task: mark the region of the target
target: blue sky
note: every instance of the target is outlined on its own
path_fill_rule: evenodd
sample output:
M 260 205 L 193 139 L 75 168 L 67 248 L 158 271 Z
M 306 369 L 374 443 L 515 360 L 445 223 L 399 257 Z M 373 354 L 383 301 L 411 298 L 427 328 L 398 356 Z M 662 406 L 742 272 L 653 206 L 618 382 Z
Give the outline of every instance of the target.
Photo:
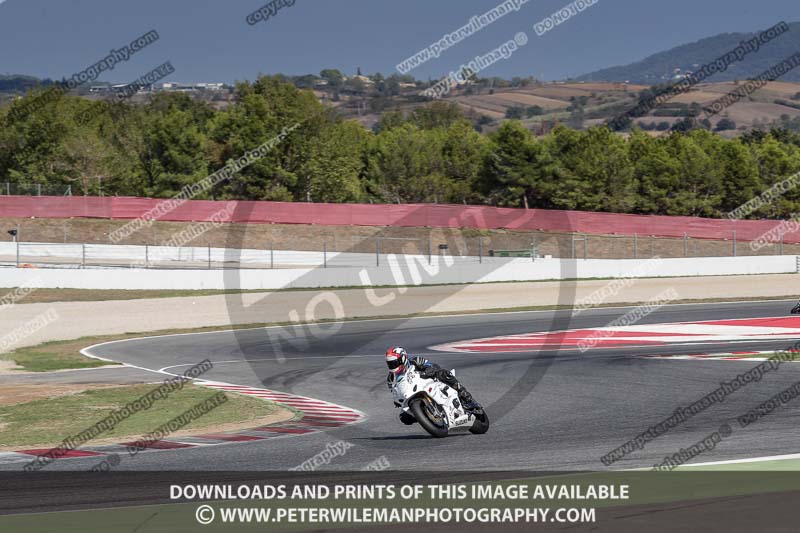
M 244 20 L 247 15 L 267 2 L 258 0 L 6 0 L 0 3 L 0 73 L 56 78 L 69 77 L 147 31 L 156 29 L 161 39 L 99 79 L 125 83 L 170 60 L 176 71 L 168 80 L 188 82 L 254 79 L 259 73 L 316 74 L 323 68 L 336 68 L 351 74 L 360 66 L 364 73 L 393 73 L 396 64 L 439 38 L 467 23 L 468 19 L 498 5 L 503 0 L 298 0 L 267 21 L 251 26 Z M 601 0 L 582 13 L 538 38 L 532 26 L 571 0 L 530 0 L 527 4 L 411 72 L 419 79 L 438 78 L 480 54 L 484 54 L 524 30 L 530 38 L 528 44 L 508 59 L 495 64 L 483 74 L 507 77 L 532 75 L 545 80 L 559 79 L 641 59 L 650 54 L 722 32 L 752 31 L 772 25 L 781 20 L 800 21 L 800 3 L 796 0 L 659 0 Z

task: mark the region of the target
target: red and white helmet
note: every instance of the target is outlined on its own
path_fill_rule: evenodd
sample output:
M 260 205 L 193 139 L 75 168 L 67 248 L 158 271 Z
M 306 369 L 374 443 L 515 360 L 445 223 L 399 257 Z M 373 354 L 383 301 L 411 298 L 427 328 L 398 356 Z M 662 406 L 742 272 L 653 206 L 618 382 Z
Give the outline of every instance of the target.
M 399 374 L 404 371 L 408 361 L 408 355 L 405 349 L 399 346 L 395 346 L 388 349 L 385 355 L 387 365 L 391 373 L 395 374 Z

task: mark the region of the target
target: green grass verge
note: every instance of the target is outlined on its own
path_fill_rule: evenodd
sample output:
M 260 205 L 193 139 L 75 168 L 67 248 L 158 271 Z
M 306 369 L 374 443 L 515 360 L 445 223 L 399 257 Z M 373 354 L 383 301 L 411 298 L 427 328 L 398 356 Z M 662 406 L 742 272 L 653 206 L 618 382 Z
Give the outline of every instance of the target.
M 684 465 L 678 468 L 686 472 L 754 472 L 796 472 L 800 471 L 800 459 L 777 459 L 775 460 L 767 460 L 724 464 L 699 466 Z
M 92 389 L 77 394 L 37 400 L 9 406 L 0 406 L 0 447 L 55 446 L 64 439 L 82 432 L 110 414 L 112 410 L 117 410 L 155 389 L 159 385 L 145 384 Z M 139 411 L 102 434 L 98 435 L 98 439 L 114 439 L 144 435 L 185 412 L 206 399 L 213 397 L 217 392 L 208 388 L 189 384 L 171 393 L 167 397 L 154 401 L 149 409 Z M 225 424 L 242 423 L 280 414 L 283 408 L 271 402 L 236 394 L 227 394 L 227 401 L 186 425 L 181 431 L 208 428 Z
M 0 355 L 0 360 L 13 361 L 22 370 L 32 372 L 46 372 L 67 369 L 78 369 L 93 368 L 110 365 L 117 365 L 118 363 L 103 361 L 85 357 L 79 351 L 87 345 L 83 339 L 69 341 L 51 341 L 31 347 L 20 348 L 8 354 Z
M 123 300 L 180 297 L 191 297 L 228 294 L 236 294 L 250 291 L 202 290 L 134 290 L 114 289 L 110 290 L 90 289 L 72 289 L 66 288 L 62 289 L 42 288 L 30 291 L 24 298 L 19 300 L 17 304 L 92 301 Z M 7 293 L 13 293 L 15 289 L 7 289 Z

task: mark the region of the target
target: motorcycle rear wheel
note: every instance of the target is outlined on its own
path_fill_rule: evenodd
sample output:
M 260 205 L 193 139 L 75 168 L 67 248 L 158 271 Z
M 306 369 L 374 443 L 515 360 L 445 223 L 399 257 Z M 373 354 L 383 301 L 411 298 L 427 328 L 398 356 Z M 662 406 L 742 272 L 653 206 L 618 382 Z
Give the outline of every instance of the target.
M 420 399 L 415 399 L 409 403 L 409 408 L 412 413 L 421 426 L 431 435 L 436 438 L 443 438 L 448 436 L 448 429 L 442 412 L 438 417 L 436 413 L 430 411 L 437 406 L 428 400 Z

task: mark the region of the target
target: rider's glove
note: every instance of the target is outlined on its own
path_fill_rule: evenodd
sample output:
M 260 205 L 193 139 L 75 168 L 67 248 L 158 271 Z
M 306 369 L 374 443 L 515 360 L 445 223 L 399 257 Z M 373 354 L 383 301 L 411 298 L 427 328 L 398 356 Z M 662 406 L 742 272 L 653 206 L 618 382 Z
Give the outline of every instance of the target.
M 411 358 L 411 362 L 414 366 L 416 369 L 420 370 L 424 368 L 426 363 L 427 363 L 426 359 L 420 356 L 415 356 Z

